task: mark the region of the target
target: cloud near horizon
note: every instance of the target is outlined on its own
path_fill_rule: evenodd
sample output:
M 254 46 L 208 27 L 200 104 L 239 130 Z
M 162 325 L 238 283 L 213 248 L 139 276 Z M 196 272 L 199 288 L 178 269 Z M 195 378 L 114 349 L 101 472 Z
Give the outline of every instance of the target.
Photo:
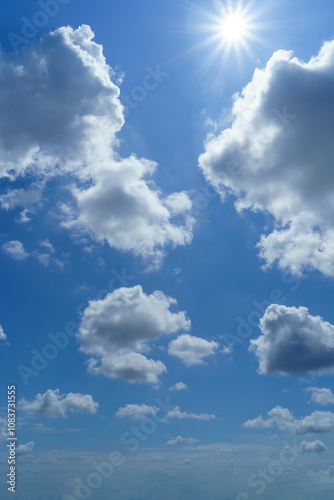
M 168 440 L 166 444 L 169 446 L 173 446 L 183 444 L 193 444 L 199 441 L 198 439 L 190 438 L 183 438 L 182 436 L 178 436 L 169 440 Z
M 143 404 L 128 404 L 124 407 L 120 407 L 115 414 L 116 417 L 121 418 L 128 418 L 131 420 L 141 420 L 150 416 L 155 416 L 159 412 L 160 408 L 155 406 L 150 406 Z M 203 421 L 207 421 L 215 419 L 217 417 L 213 414 L 203 413 L 199 414 L 193 413 L 189 413 L 185 411 L 181 411 L 180 407 L 176 406 L 176 407 L 168 411 L 163 420 L 166 424 L 169 419 L 187 419 Z
M 277 406 L 268 412 L 268 418 L 264 419 L 261 415 L 252 420 L 248 420 L 242 425 L 247 428 L 272 428 L 276 426 L 278 430 L 300 435 L 315 433 L 324 433 L 334 430 L 334 413 L 327 411 L 315 411 L 310 415 L 297 419 L 293 415 L 287 408 L 282 408 L 281 406 Z

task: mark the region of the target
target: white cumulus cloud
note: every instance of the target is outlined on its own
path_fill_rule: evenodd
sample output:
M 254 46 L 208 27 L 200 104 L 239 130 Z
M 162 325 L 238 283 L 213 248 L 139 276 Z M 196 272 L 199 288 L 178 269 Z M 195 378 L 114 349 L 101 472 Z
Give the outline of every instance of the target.
M 124 123 L 124 110 L 119 98 L 120 92 L 117 76 L 104 57 L 102 46 L 94 42 L 94 34 L 89 26 L 83 25 L 76 29 L 67 26 L 43 35 L 38 43 L 27 45 L 19 58 L 9 57 L 0 52 L 1 88 L 5 90 L 0 95 L 0 177 L 9 177 L 13 180 L 28 174 L 35 182 L 32 188 L 25 190 L 15 187 L 0 197 L 2 209 L 9 210 L 20 206 L 25 208 L 20 217 L 20 222 L 29 222 L 28 207 L 34 204 L 41 205 L 43 201 L 41 188 L 54 176 L 64 175 L 64 182 L 73 197 L 65 203 L 59 203 L 61 223 L 76 236 L 86 235 L 96 242 L 107 243 L 118 250 L 131 252 L 147 260 L 149 268 L 159 267 L 167 248 L 189 244 L 192 239 L 193 218 L 191 214 L 192 202 L 186 192 L 164 193 L 156 186 L 152 177 L 158 166 L 155 162 L 144 158 L 138 158 L 133 154 L 124 159 L 116 152 L 119 144 L 117 135 Z
M 301 451 L 304 453 L 321 452 L 327 450 L 327 446 L 321 441 L 317 440 L 312 442 L 302 441 L 301 445 Z
M 120 407 L 116 413 L 115 416 L 119 418 L 128 418 L 131 420 L 141 420 L 150 416 L 155 416 L 160 410 L 160 408 L 155 406 L 150 406 L 143 404 L 128 404 L 124 407 Z M 181 411 L 180 407 L 177 406 L 166 412 L 163 421 L 167 423 L 169 419 L 190 419 L 204 421 L 208 421 L 216 418 L 214 414 L 203 413 L 199 414 L 193 413 L 189 413 L 185 411 Z
M 173 446 L 182 444 L 186 443 L 187 444 L 193 444 L 197 442 L 198 442 L 198 440 L 193 438 L 184 438 L 181 436 L 177 436 L 177 437 L 170 439 L 166 444 L 170 446 Z
M 207 421 L 211 420 L 216 418 L 217 417 L 213 414 L 203 413 L 199 414 L 193 413 L 189 413 L 185 411 L 181 411 L 180 407 L 176 406 L 174 409 L 169 411 L 167 415 L 167 418 L 185 419 L 189 419 Z
M 154 416 L 157 412 L 160 409 L 154 406 L 150 406 L 143 404 L 140 405 L 136 404 L 128 404 L 124 407 L 120 407 L 114 415 L 118 418 L 128 418 L 132 420 L 142 420 L 150 416 Z
M 91 395 L 85 395 L 77 393 L 60 394 L 59 389 L 52 390 L 50 389 L 43 394 L 38 393 L 33 401 L 28 401 L 24 399 L 20 400 L 20 405 L 23 410 L 29 413 L 36 414 L 42 414 L 52 418 L 66 417 L 68 412 L 94 414 L 97 412 L 99 405 L 93 399 Z
M 259 373 L 266 374 L 278 372 L 285 374 L 297 374 L 310 372 L 315 373 L 332 373 L 334 369 L 334 326 L 324 320 L 319 316 L 311 316 L 306 307 L 287 307 L 283 305 L 272 304 L 266 310 L 260 321 L 260 328 L 262 335 L 250 342 L 250 350 L 254 352 L 259 361 Z
M 262 236 L 259 245 L 260 253 L 268 266 L 277 261 L 280 268 L 289 270 L 298 275 L 306 268 L 317 270 L 328 276 L 334 276 L 334 172 L 332 167 L 334 160 L 334 150 L 331 131 L 334 124 L 332 109 L 334 102 L 333 92 L 334 70 L 334 40 L 324 43 L 318 54 L 305 63 L 290 52 L 282 50 L 275 52 L 263 69 L 256 68 L 252 79 L 240 93 L 234 96 L 230 127 L 208 137 L 204 152 L 199 159 L 200 166 L 206 178 L 224 198 L 230 192 L 236 197 L 236 207 L 238 211 L 248 209 L 269 213 L 274 217 L 275 225 L 271 233 Z
M 334 430 L 334 413 L 327 411 L 316 411 L 311 414 L 299 419 L 294 417 L 292 413 L 288 409 L 277 406 L 268 412 L 268 416 L 265 420 L 261 415 L 253 420 L 249 420 L 244 423 L 244 427 L 251 428 L 272 428 L 276 426 L 280 431 L 285 431 L 300 435 L 315 433 L 322 433 Z
M 214 355 L 219 346 L 217 342 L 212 341 L 208 341 L 202 338 L 195 337 L 188 334 L 182 334 L 175 339 L 170 342 L 168 349 L 169 354 L 177 357 L 183 361 L 187 366 L 199 365 L 204 363 L 204 358 Z
M 306 389 L 307 391 L 311 392 L 311 401 L 309 402 L 312 402 L 325 406 L 329 404 L 334 404 L 334 395 L 330 389 L 324 388 L 311 387 Z
M 63 27 L 42 36 L 39 43 L 28 45 L 19 60 L 13 60 L 0 54 L 2 88 L 6 88 L 6 92 L 2 92 L 0 98 L 0 175 L 13 177 L 26 173 L 43 172 L 49 176 L 60 170 L 64 171 L 83 170 L 92 168 L 82 160 L 88 160 L 87 151 L 88 145 L 92 156 L 114 141 L 115 133 L 120 130 L 124 122 L 122 106 L 119 101 L 119 88 L 111 80 L 112 72 L 105 60 L 101 46 L 93 42 L 94 34 L 88 25 L 84 25 L 75 30 L 70 27 Z M 99 134 L 101 141 L 99 148 L 96 139 Z
M 63 224 L 73 230 L 91 234 L 96 241 L 102 242 L 107 241 L 111 247 L 121 250 L 126 250 L 150 260 L 150 268 L 159 266 L 167 245 L 173 247 L 190 243 L 192 238 L 192 228 L 194 220 L 190 215 L 186 215 L 184 224 L 173 224 L 174 215 L 190 213 L 191 202 L 186 193 L 176 193 L 170 197 L 164 198 L 152 182 L 148 183 L 146 179 L 153 174 L 157 166 L 153 161 L 132 157 L 120 160 L 111 159 L 99 167 L 94 184 L 89 189 L 73 188 L 72 192 L 76 201 L 76 207 L 69 212 Z
M 140 285 L 129 288 L 120 288 L 109 294 L 102 300 L 91 301 L 83 314 L 78 335 L 82 351 L 89 355 L 89 370 L 93 373 L 99 373 L 111 378 L 120 378 L 128 382 L 138 382 L 157 383 L 159 375 L 167 371 L 163 362 L 146 358 L 145 353 L 149 352 L 150 348 L 148 343 L 159 340 L 162 335 L 190 329 L 190 323 L 184 311 L 180 312 L 173 312 L 169 309 L 176 305 L 176 300 L 165 295 L 160 291 L 156 291 L 149 296 L 144 293 Z

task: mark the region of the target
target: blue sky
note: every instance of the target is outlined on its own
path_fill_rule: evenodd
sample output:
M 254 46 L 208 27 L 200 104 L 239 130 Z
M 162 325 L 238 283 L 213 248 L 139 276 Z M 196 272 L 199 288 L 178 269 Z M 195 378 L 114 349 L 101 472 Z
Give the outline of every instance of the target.
M 2 497 L 7 498 L 6 385 L 17 384 L 18 433 L 17 498 L 43 500 L 83 498 L 152 499 L 295 499 L 330 498 L 333 479 L 334 396 L 331 391 L 334 362 L 334 317 L 331 299 L 334 271 L 332 108 L 334 68 L 333 7 L 329 1 L 288 2 L 154 1 L 41 2 L 7 4 L 1 12 L 0 141 L 0 258 L 2 267 L 0 348 L 3 387 L 0 420 Z M 238 39 L 224 35 L 234 19 L 242 25 Z M 96 464 L 110 464 L 105 477 Z M 289 464 L 283 457 L 291 447 Z

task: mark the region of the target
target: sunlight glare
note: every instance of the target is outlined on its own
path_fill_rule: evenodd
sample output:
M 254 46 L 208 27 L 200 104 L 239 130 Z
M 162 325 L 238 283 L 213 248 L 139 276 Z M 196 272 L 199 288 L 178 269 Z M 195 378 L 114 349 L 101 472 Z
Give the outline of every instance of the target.
M 228 41 L 232 41 L 236 42 L 241 40 L 244 36 L 246 32 L 246 21 L 240 13 L 231 13 L 226 16 L 222 21 L 221 26 L 221 33 L 223 37 Z

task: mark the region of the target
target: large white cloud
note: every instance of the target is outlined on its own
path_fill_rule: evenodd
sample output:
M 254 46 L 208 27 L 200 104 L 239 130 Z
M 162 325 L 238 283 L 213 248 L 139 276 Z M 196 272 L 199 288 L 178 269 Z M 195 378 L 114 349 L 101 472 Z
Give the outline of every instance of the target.
M 89 189 L 74 188 L 72 192 L 76 200 L 76 208 L 67 210 L 66 219 L 63 224 L 79 233 L 84 232 L 90 233 L 95 240 L 101 242 L 107 241 L 109 245 L 120 250 L 126 250 L 150 260 L 152 267 L 158 267 L 165 252 L 164 248 L 167 244 L 173 247 L 190 243 L 192 238 L 192 228 L 194 220 L 190 215 L 191 202 L 186 193 L 182 192 L 173 194 L 168 197 L 163 197 L 152 181 L 148 184 L 147 177 L 152 175 L 157 166 L 154 162 L 132 156 L 130 158 L 119 160 L 111 159 L 100 165 L 93 185 Z M 173 223 L 181 216 L 188 213 L 183 224 Z
M 14 186 L 0 197 L 1 207 L 8 211 L 20 206 L 26 208 L 21 214 L 21 222 L 29 221 L 27 214 L 30 205 L 42 205 L 41 190 L 46 181 L 56 175 L 71 175 L 71 181 L 65 180 L 73 196 L 71 200 L 60 204 L 62 224 L 76 234 L 86 233 L 98 242 L 106 242 L 113 247 L 149 259 L 151 267 L 158 267 L 168 246 L 172 247 L 191 243 L 194 220 L 190 214 L 192 204 L 186 192 L 163 194 L 154 183 L 151 177 L 158 166 L 155 162 L 134 157 L 121 158 L 117 152 L 118 141 L 117 135 L 124 123 L 124 109 L 119 99 L 120 91 L 117 76 L 105 59 L 102 46 L 93 42 L 94 34 L 89 26 L 83 25 L 77 29 L 63 27 L 42 36 L 40 42 L 26 47 L 23 53 L 14 60 L 0 53 L 0 177 L 8 176 L 12 179 L 28 174 L 35 182 L 26 190 Z
M 86 166 L 81 160 L 101 156 L 102 150 L 108 147 L 124 123 L 123 109 L 118 99 L 119 89 L 112 79 L 111 69 L 106 63 L 101 46 L 93 42 L 94 34 L 89 26 L 84 25 L 75 30 L 70 27 L 62 27 L 51 33 L 43 35 L 39 43 L 27 46 L 25 51 L 13 60 L 0 54 L 1 77 L 0 112 L 0 175 L 14 176 L 29 171 L 46 171 L 63 169 L 72 171 L 74 167 L 81 170 Z M 95 140 L 100 135 L 100 144 Z
M 316 411 L 311 414 L 299 419 L 295 418 L 292 413 L 288 409 L 277 406 L 268 412 L 268 416 L 265 420 L 261 415 L 252 420 L 249 420 L 244 423 L 244 427 L 251 428 L 271 428 L 276 426 L 281 431 L 285 431 L 300 435 L 312 433 L 322 433 L 334 430 L 334 413 L 327 411 Z
M 175 339 L 170 342 L 168 349 L 169 354 L 177 357 L 180 359 L 188 366 L 204 364 L 203 358 L 214 355 L 219 346 L 217 342 L 212 341 L 208 341 L 202 338 L 195 337 L 188 334 L 182 334 Z
M 250 342 L 250 350 L 254 351 L 259 361 L 259 372 L 265 374 L 278 372 L 285 374 L 297 374 L 310 372 L 315 373 L 332 373 L 334 369 L 334 325 L 324 321 L 320 316 L 311 316 L 306 307 L 287 307 L 283 305 L 272 304 L 266 310 L 260 321 L 260 328 L 262 335 Z
M 325 275 L 334 276 L 334 168 L 334 148 L 332 138 L 334 119 L 332 111 L 334 100 L 333 88 L 334 80 L 334 40 L 325 43 L 317 56 L 306 62 L 293 57 L 293 53 L 281 50 L 275 53 L 264 68 L 255 70 L 252 80 L 234 99 L 230 126 L 214 137 L 209 136 L 203 153 L 198 161 L 205 176 L 223 196 L 231 192 L 237 197 L 236 210 L 250 209 L 272 214 L 276 223 L 274 231 L 267 236 L 263 235 L 259 244 L 260 252 L 268 265 L 272 265 L 276 260 L 282 269 L 287 268 L 298 274 L 305 268 L 318 269 Z
M 60 394 L 59 389 L 53 390 L 48 389 L 43 395 L 39 393 L 36 396 L 34 400 L 30 401 L 23 399 L 20 401 L 20 405 L 23 410 L 29 413 L 36 414 L 42 414 L 53 418 L 66 417 L 68 412 L 94 414 L 97 412 L 99 405 L 93 399 L 91 395 L 85 395 L 77 393 Z
M 146 296 L 140 285 L 129 288 L 120 288 L 109 294 L 102 300 L 91 301 L 84 311 L 78 334 L 78 338 L 81 344 L 81 350 L 90 356 L 89 369 L 92 373 L 100 373 L 111 378 L 120 378 L 129 382 L 139 382 L 156 383 L 160 374 L 166 371 L 166 367 L 162 362 L 147 358 L 144 354 L 149 352 L 150 348 L 147 342 L 158 341 L 163 334 L 175 333 L 181 330 L 189 330 L 191 324 L 184 311 L 180 312 L 173 312 L 169 309 L 176 304 L 176 300 L 169 297 L 158 291 Z

